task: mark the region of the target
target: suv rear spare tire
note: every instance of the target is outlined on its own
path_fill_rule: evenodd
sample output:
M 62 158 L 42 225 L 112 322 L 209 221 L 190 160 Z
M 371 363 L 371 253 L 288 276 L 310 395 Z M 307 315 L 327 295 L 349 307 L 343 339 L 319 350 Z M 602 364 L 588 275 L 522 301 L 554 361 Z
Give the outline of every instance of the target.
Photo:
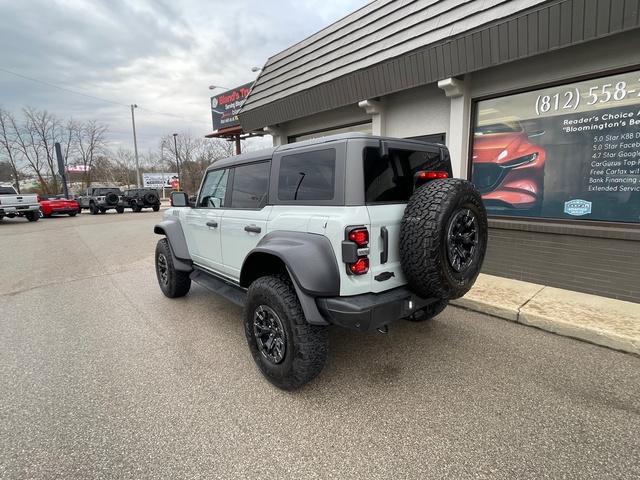
M 106 194 L 105 198 L 105 202 L 108 206 L 109 205 L 113 206 L 118 204 L 119 199 L 118 195 L 112 192 L 110 192 Z
M 487 241 L 487 215 L 479 193 L 469 181 L 457 179 L 432 180 L 414 192 L 408 203 L 401 223 L 400 236 L 400 249 L 401 265 L 410 286 L 417 294 L 426 298 L 454 299 L 462 296 L 468 292 L 480 271 L 485 256 Z
M 159 199 L 157 194 L 154 192 L 148 192 L 143 196 L 144 201 L 148 204 L 153 204 L 157 203 Z

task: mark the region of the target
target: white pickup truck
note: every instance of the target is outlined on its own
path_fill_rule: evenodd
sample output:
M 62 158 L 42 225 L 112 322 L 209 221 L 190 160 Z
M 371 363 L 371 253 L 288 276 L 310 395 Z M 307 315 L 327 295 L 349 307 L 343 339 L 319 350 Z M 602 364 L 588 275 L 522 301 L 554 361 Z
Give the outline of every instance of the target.
M 23 195 L 19 195 L 13 186 L 9 185 L 0 185 L 0 221 L 5 217 L 11 218 L 18 217 L 26 217 L 29 222 L 34 222 L 40 219 L 40 207 L 37 195 L 33 194 Z

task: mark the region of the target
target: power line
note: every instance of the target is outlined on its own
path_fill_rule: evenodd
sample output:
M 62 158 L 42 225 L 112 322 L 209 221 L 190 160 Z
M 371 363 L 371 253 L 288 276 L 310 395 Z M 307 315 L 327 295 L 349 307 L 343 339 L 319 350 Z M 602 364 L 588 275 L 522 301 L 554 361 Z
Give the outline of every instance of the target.
M 124 104 L 103 98 L 83 93 L 48 82 L 21 74 L 5 69 L 0 67 L 0 71 L 11 74 L 18 77 L 55 88 L 74 94 L 79 95 L 101 101 L 108 103 L 126 107 L 130 107 Z
M 60 86 L 47 81 L 42 80 L 5 69 L 5 68 L 0 67 L 0 71 L 34 82 L 42 84 L 77 95 L 108 103 L 129 108 L 130 105 L 125 104 L 104 98 L 88 94 Z M 139 109 L 152 113 L 163 115 L 190 121 L 196 123 L 203 123 L 205 120 L 196 120 L 191 118 L 169 113 L 152 110 L 139 105 Z

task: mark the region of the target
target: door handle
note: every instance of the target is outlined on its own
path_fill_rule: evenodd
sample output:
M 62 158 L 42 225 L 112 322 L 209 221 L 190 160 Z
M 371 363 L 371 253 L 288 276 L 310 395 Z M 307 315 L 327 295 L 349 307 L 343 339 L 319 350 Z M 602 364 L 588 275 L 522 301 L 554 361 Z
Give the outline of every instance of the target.
M 261 228 L 257 226 L 253 225 L 248 225 L 244 227 L 244 229 L 246 232 L 259 233 L 261 232 Z
M 383 264 L 387 262 L 388 260 L 389 241 L 389 237 L 387 228 L 383 226 L 380 231 L 382 239 L 383 248 L 381 253 L 380 254 L 380 263 Z
M 208 227 L 216 228 L 218 227 L 218 223 L 214 221 L 205 222 Z

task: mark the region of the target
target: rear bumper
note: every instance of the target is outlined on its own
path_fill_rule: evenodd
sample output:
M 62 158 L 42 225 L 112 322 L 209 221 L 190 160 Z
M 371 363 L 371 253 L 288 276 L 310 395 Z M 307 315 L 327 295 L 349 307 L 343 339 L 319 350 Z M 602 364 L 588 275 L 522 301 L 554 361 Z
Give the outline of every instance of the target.
M 16 215 L 34 211 L 39 211 L 40 209 L 39 205 L 34 205 L 14 206 L 10 206 L 0 206 L 0 214 L 6 215 L 10 215 L 14 214 Z
M 329 323 L 361 331 L 365 331 L 377 328 L 387 324 L 394 320 L 406 317 L 418 310 L 438 300 L 436 299 L 425 299 L 416 295 L 406 287 L 400 287 L 381 293 L 373 293 L 343 297 L 317 298 L 316 302 L 320 311 Z
M 63 214 L 76 213 L 81 209 L 78 207 L 71 207 L 69 208 L 55 208 L 51 209 L 48 213 L 55 214 Z

